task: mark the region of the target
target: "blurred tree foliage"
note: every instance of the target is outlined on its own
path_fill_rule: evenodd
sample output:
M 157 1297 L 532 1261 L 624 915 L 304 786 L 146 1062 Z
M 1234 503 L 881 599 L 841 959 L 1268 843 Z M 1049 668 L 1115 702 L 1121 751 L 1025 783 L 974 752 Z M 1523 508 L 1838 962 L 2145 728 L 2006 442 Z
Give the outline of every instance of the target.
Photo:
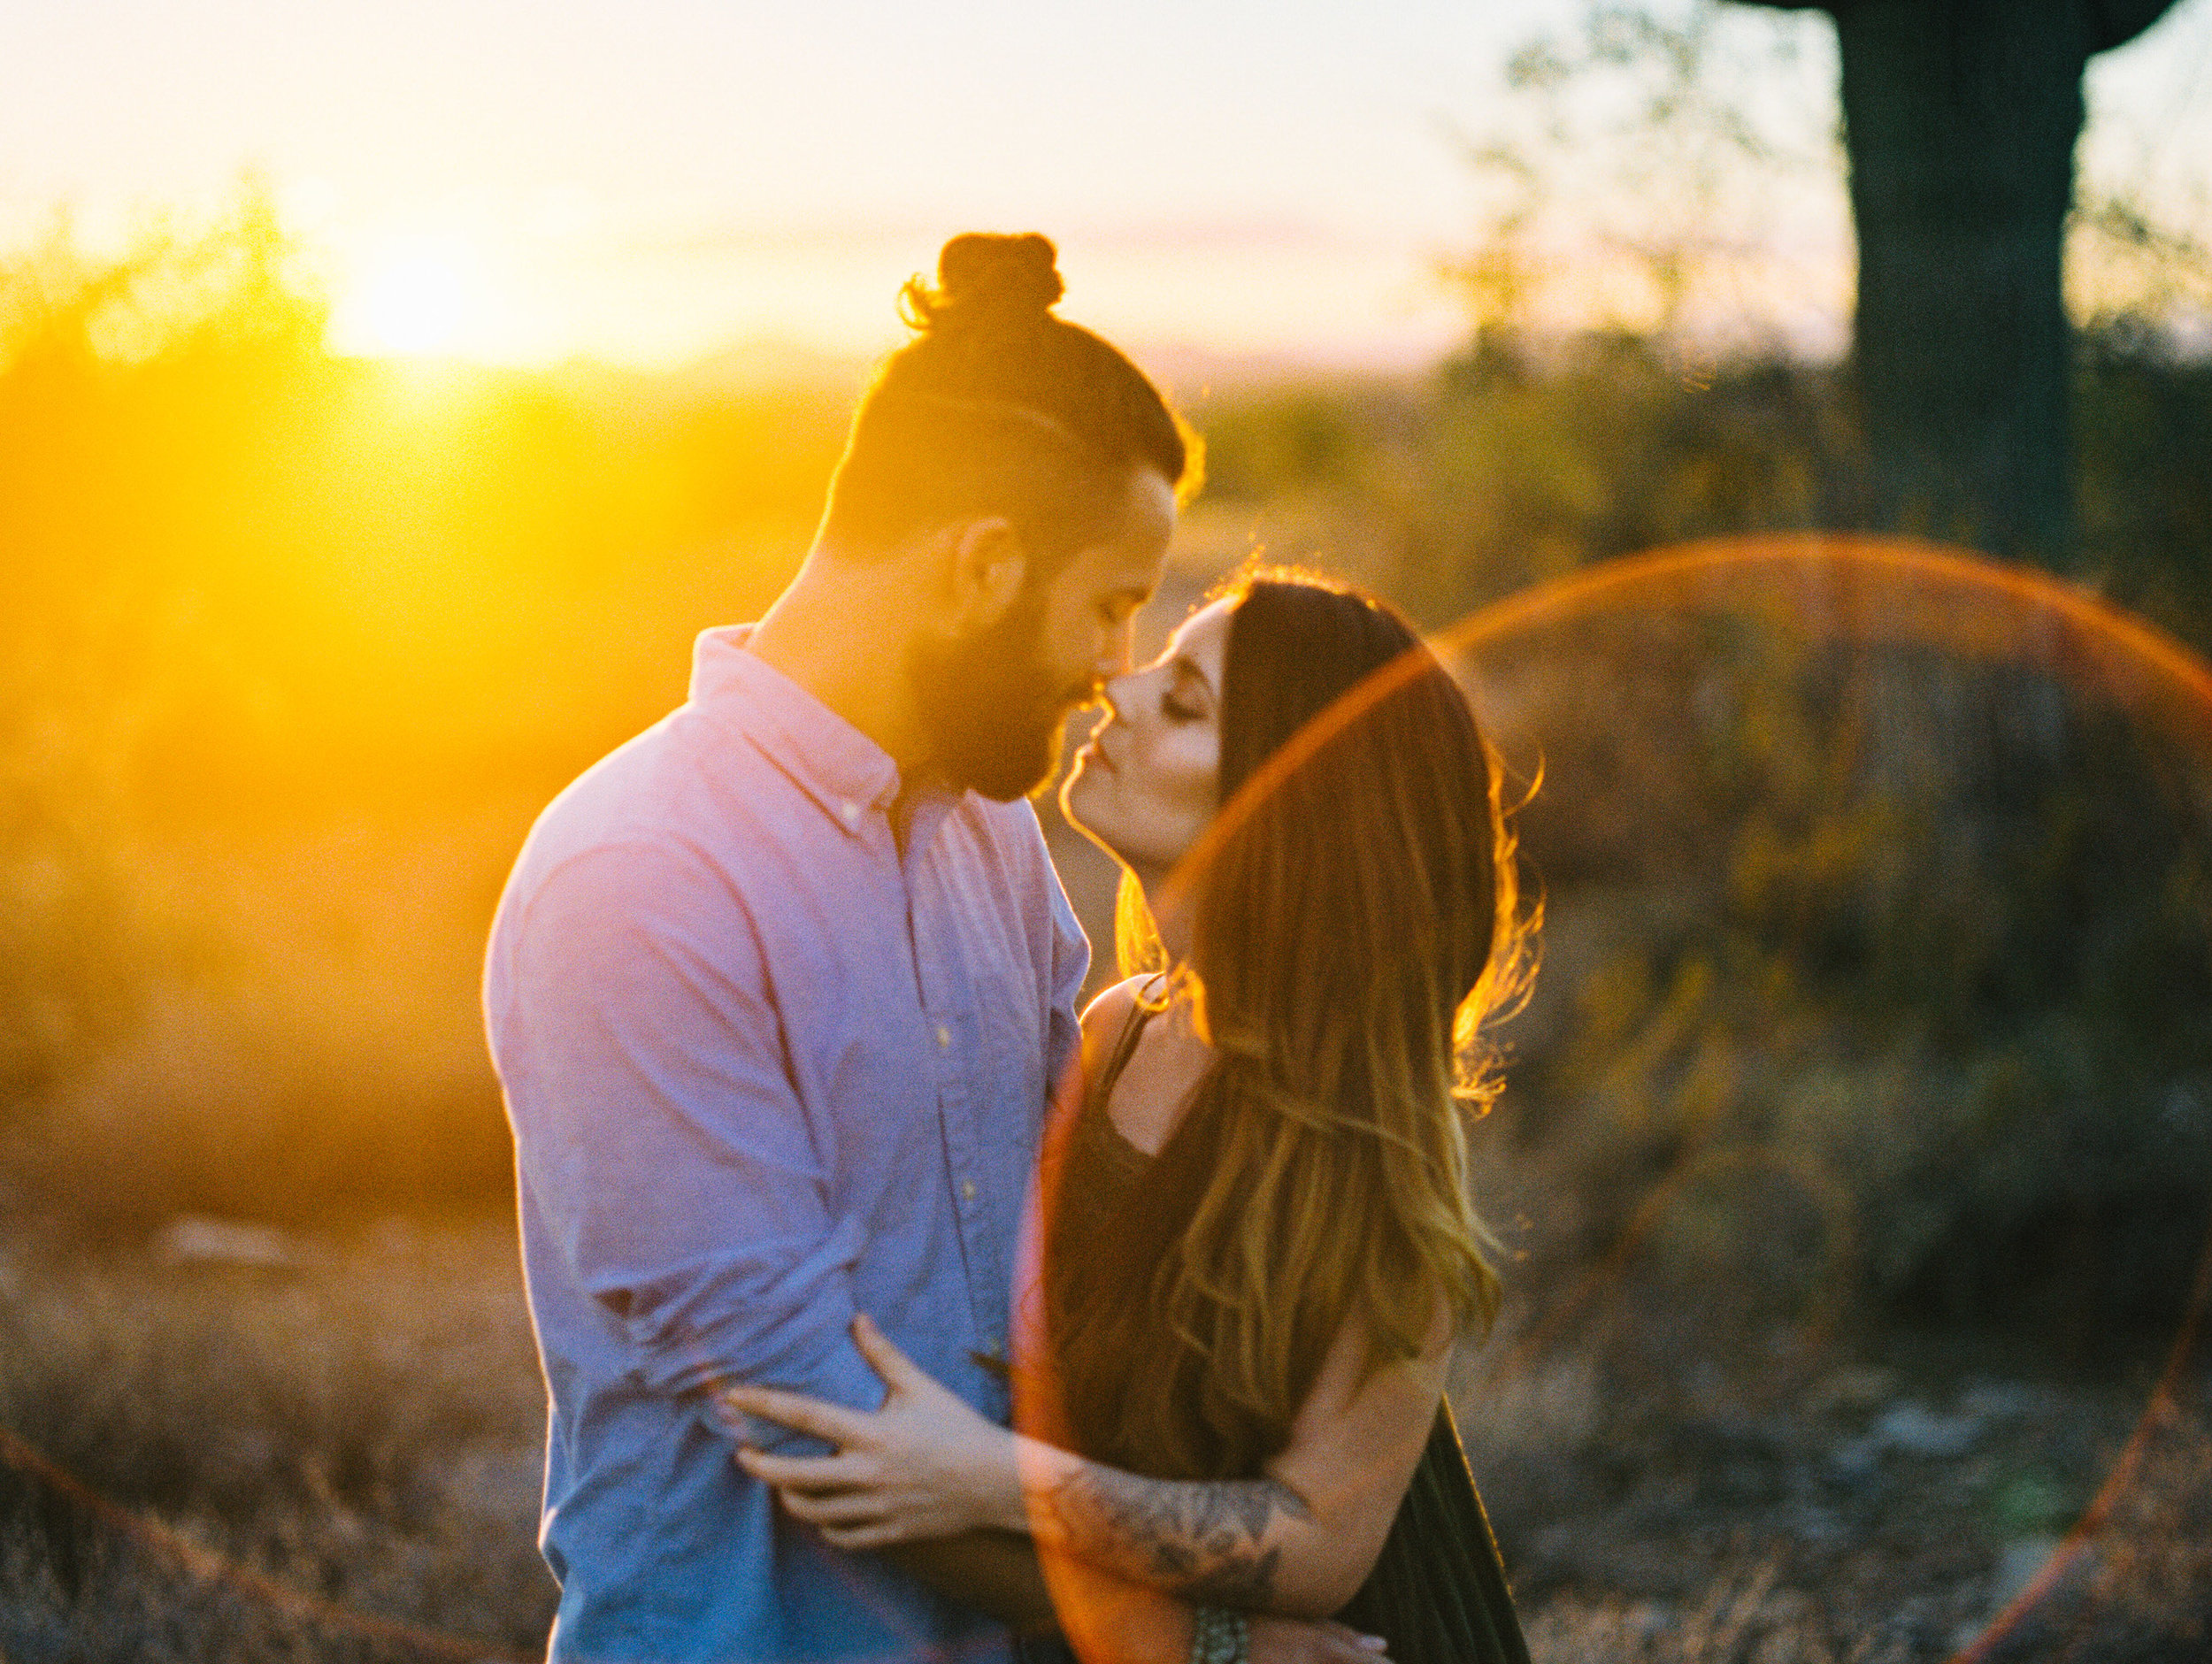
M 1434 626 L 1484 603 L 1599 560 L 1700 537 L 1761 531 L 1870 530 L 1883 520 L 1843 371 L 1775 354 L 1686 363 L 1680 345 L 1662 337 L 1615 331 L 1557 341 L 1493 326 L 1425 381 L 1255 392 L 1207 410 L 1210 505 L 1249 512 L 1266 539 L 1302 505 L 1355 503 L 1362 536 L 1314 550 L 1325 558 L 1357 552 L 1363 571 Z M 2212 453 L 2212 363 L 2187 353 L 2154 318 L 2123 313 L 2095 318 L 2082 331 L 2076 368 L 2077 486 L 2084 565 L 2103 594 L 2201 648 L 2212 644 L 2212 524 L 2200 459 Z
M 0 769 L 5 770 L 0 870 L 6 996 L 0 1000 L 0 1090 L 13 1099 L 34 1093 L 115 1025 L 157 965 L 131 893 L 151 785 L 186 780 L 216 732 L 244 743 L 263 703 L 210 589 L 250 575 L 196 558 L 195 533 L 171 521 L 180 495 L 206 502 L 206 518 L 244 529 L 250 519 L 250 471 L 315 388 L 306 371 L 320 315 L 281 280 L 282 242 L 263 205 L 250 202 L 221 230 L 194 239 L 156 231 L 121 259 L 95 263 L 77 254 L 64 231 L 0 273 L 0 626 L 9 636 L 0 660 Z M 227 434 L 208 416 L 234 411 Z
M 503 1188 L 504 1135 L 475 1032 L 471 984 L 491 900 L 532 813 L 581 765 L 681 700 L 689 637 L 703 625 L 749 615 L 796 565 L 841 439 L 849 387 L 692 386 L 598 371 L 529 372 L 340 359 L 323 345 L 324 305 L 263 196 L 250 186 L 219 224 L 151 226 L 119 256 L 87 254 L 64 227 L 0 270 L 0 1123 L 45 1152 L 45 1179 L 85 1190 L 69 1117 L 119 1138 L 100 1186 L 163 1205 L 251 1207 L 319 1189 Z
M 1804 619 L 1649 613 L 1601 640 L 1555 631 L 1474 666 L 1510 762 L 1544 784 L 1522 821 L 1524 852 L 1548 890 L 1548 954 L 1498 1123 L 1539 1181 L 1524 1191 L 1539 1279 L 1595 1263 L 1623 1244 L 1673 1279 L 1653 1306 L 1808 1322 L 1825 1298 L 2060 1329 L 2079 1345 L 2116 1318 L 2166 1319 L 2177 1310 L 2212 1210 L 2212 786 L 2200 750 L 2070 681 L 2062 653 L 2010 661 L 1823 641 Z M 1839 163 L 1729 103 L 1715 67 L 1760 46 L 1702 4 L 1675 23 L 1612 4 L 1590 9 L 1578 37 L 1532 44 L 1509 71 L 1527 119 L 1469 154 L 1497 194 L 1477 244 L 1451 268 L 1469 302 L 1470 344 L 1425 380 L 1258 392 L 1207 412 L 1214 508 L 1243 512 L 1273 550 L 1353 566 L 1433 626 L 1594 562 L 1709 536 L 1890 527 L 1895 495 L 1870 453 L 1848 364 L 1809 360 L 1729 309 L 1757 254 L 1754 221 L 1794 191 L 1839 188 Z M 2212 255 L 2105 181 L 2078 204 L 2072 407 L 2078 576 L 2203 652 L 2212 642 L 2212 363 L 2193 347 L 2212 311 Z
M 2141 180 L 2072 171 L 2084 58 L 2142 30 L 2167 9 L 2166 0 L 2102 7 L 2043 0 L 2031 12 L 1963 0 L 1839 0 L 1816 28 L 1775 10 L 1694 0 L 1683 7 L 1592 3 L 1571 29 L 1537 35 L 1511 57 L 1486 131 L 1462 142 L 1484 203 L 1474 242 L 1448 269 L 1466 298 L 1479 360 L 1538 344 L 1555 354 L 1593 334 L 1647 343 L 1669 369 L 1696 387 L 1801 356 L 1780 338 L 1793 311 L 1855 306 L 1855 338 L 1820 395 L 1849 438 L 1846 500 L 1820 503 L 1819 525 L 1915 532 L 2012 555 L 2038 549 L 2070 573 L 2125 594 L 2140 545 L 2114 533 L 2107 502 L 2077 527 L 2073 501 L 2113 459 L 2070 450 L 2113 443 L 2108 412 L 2077 412 L 2086 372 L 2174 364 L 2212 325 L 2212 248 L 2173 220 L 2173 189 L 2155 206 Z M 1846 251 L 1855 223 L 1862 281 L 1839 291 L 1828 259 Z M 2072 332 L 2060 310 L 2061 242 Z
M 1651 1245 L 1692 1282 L 1727 1284 L 1742 1314 L 1794 1319 L 1866 1295 L 1946 1316 L 2078 1327 L 2173 1316 L 2206 1229 L 2212 1143 L 2212 784 L 2199 730 L 2169 728 L 2067 678 L 2057 663 L 1939 646 L 1838 641 L 1810 618 L 1747 604 L 1701 613 L 1652 610 L 1558 625 L 1486 652 L 1477 669 L 1509 755 L 1542 755 L 1547 786 L 1521 817 L 1522 839 L 1551 896 L 1551 976 L 1520 1041 L 1507 1117 L 1513 1137 L 1557 1183 L 1578 1223 L 1543 1250 L 1571 1263 L 1600 1258 L 1655 1193 L 1678 1191 Z

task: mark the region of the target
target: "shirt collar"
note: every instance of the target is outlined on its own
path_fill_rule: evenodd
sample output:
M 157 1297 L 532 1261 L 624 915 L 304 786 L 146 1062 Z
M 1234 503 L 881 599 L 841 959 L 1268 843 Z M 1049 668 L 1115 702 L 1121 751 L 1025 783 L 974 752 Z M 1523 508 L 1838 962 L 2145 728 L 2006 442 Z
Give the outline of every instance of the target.
M 881 748 L 810 692 L 744 648 L 754 626 L 743 625 L 704 630 L 695 640 L 689 702 L 712 719 L 742 732 L 850 834 L 858 835 L 870 811 L 885 811 L 899 792 L 898 765 Z

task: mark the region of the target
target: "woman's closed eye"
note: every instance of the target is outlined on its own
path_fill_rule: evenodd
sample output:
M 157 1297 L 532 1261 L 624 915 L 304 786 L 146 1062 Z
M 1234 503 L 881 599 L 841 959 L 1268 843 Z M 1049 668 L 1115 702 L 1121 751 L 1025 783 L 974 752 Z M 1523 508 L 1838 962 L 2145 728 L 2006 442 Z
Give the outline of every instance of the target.
M 1171 692 L 1162 695 L 1161 709 L 1163 715 L 1171 722 L 1182 724 L 1202 720 L 1205 715 L 1204 711 L 1187 703 Z

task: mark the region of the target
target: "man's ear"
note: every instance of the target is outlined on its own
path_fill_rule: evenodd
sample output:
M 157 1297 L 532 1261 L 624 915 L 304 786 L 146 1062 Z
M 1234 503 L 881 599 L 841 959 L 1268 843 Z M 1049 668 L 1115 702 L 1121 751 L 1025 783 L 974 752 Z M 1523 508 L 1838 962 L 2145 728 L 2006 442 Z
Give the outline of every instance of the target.
M 960 637 L 977 633 L 999 623 L 1021 593 L 1027 576 L 1026 549 L 1018 531 L 1005 517 L 993 516 L 969 520 L 954 528 L 949 548 L 947 627 Z

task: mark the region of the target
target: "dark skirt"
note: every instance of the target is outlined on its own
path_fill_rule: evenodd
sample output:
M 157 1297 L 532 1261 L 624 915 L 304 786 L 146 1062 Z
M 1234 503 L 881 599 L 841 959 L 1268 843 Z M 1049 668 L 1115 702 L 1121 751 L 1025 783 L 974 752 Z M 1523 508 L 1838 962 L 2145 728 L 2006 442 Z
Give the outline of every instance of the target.
M 1354 1629 L 1386 1638 L 1389 1664 L 1529 1664 L 1529 1656 L 1493 1534 L 1471 1477 L 1448 1402 L 1441 1405 L 1430 1438 L 1373 1569 L 1337 1620 Z

